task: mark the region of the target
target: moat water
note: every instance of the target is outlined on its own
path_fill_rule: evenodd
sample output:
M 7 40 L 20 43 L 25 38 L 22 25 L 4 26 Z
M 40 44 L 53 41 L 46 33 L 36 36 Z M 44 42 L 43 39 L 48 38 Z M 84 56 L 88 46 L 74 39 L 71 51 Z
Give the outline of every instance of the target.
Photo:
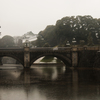
M 86 69 L 82 68 L 78 69 L 70 68 L 65 68 L 65 66 L 63 65 L 38 65 L 30 66 L 32 67 L 28 70 L 24 70 L 22 66 L 20 65 L 11 65 L 10 64 L 6 65 L 0 66 L 0 100 L 100 100 L 100 69 Z

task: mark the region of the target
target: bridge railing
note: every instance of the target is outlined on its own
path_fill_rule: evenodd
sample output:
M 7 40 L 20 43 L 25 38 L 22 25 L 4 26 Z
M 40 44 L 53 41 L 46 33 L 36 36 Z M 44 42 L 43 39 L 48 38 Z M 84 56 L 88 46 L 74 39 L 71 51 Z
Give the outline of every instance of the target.
M 67 51 L 65 50 L 70 51 L 71 51 L 71 47 L 34 47 L 36 48 L 31 48 L 28 50 L 33 51 Z M 24 51 L 24 48 L 17 48 L 11 47 L 13 48 L 0 48 L 0 51 Z
M 50 50 L 55 51 L 60 51 L 64 50 L 62 51 L 67 50 L 71 50 L 71 47 L 37 47 L 35 48 L 30 48 L 30 50 L 35 50 L 40 51 L 47 50 L 50 51 L 48 50 L 52 51 Z
M 0 51 L 24 51 L 24 48 L 17 48 L 12 47 L 8 48 L 0 48 Z
M 0 47 L 0 49 L 21 49 L 25 47 L 23 47 Z
M 89 50 L 100 50 L 100 47 L 98 46 L 85 46 L 83 47 L 38 47 L 30 48 L 30 51 L 46 51 L 44 50 L 49 51 L 73 51 L 74 48 L 78 49 L 76 51 Z M 14 50 L 18 51 L 16 50 L 20 51 L 24 51 L 24 47 L 10 47 L 8 48 L 0 48 L 0 52 L 1 51 L 5 50 L 4 51 L 10 50 Z

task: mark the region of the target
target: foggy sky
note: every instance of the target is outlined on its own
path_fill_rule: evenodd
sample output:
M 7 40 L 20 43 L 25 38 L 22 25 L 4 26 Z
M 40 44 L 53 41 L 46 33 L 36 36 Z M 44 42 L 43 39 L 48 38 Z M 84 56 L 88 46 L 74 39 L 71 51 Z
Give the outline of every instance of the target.
M 100 18 L 100 0 L 0 0 L 0 27 L 1 25 L 0 31 L 2 35 L 2 36 L 7 35 L 16 36 L 20 35 L 20 36 L 30 31 L 31 31 L 36 34 L 40 33 L 38 32 L 45 29 L 47 25 L 55 25 L 57 20 L 61 19 L 62 17 L 69 16 L 86 15 L 90 15 L 95 18 Z

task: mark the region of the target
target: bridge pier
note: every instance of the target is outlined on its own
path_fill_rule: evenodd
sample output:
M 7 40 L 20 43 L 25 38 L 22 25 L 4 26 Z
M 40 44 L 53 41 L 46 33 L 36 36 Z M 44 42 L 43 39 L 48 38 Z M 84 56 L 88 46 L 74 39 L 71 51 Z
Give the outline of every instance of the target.
M 73 47 L 72 50 L 72 67 L 74 67 L 78 66 L 78 52 L 77 47 Z
M 0 65 L 3 65 L 2 61 L 2 57 L 0 57 Z
M 29 47 L 25 47 L 24 50 L 24 66 L 25 68 L 29 68 L 30 66 L 30 51 L 29 53 L 30 49 Z

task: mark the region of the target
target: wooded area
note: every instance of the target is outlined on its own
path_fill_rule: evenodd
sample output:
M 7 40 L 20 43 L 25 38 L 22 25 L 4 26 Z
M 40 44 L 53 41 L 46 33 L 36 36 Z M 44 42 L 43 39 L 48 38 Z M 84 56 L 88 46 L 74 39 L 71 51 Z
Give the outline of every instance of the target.
M 98 45 L 100 42 L 100 17 L 99 19 L 95 18 L 91 17 L 93 16 L 88 15 L 86 16 L 75 16 L 77 17 L 73 16 L 69 17 L 68 16 L 61 19 L 62 20 L 57 20 L 56 25 L 48 25 L 45 29 L 45 30 L 39 32 L 37 42 L 36 40 L 36 44 L 38 47 L 45 46 L 66 46 L 67 41 L 69 41 L 70 44 L 72 44 L 72 41 L 74 37 L 76 41 L 77 46 L 78 45 Z
M 73 39 L 75 42 L 76 40 L 76 45 L 89 45 L 87 46 L 99 45 L 100 43 L 100 17 L 99 19 L 95 18 L 91 17 L 93 16 L 88 15 L 86 16 L 79 16 L 63 17 L 62 19 L 58 20 L 57 21 L 55 25 L 48 25 L 44 30 L 39 32 L 38 35 L 37 40 L 30 43 L 34 46 L 37 47 L 52 47 L 56 46 L 61 47 L 66 47 L 66 43 L 70 43 L 71 46 L 72 44 Z M 4 47 L 15 46 L 13 37 L 9 36 L 4 36 L 4 37 L 0 39 L 0 47 Z M 20 42 L 18 45 L 20 46 Z

